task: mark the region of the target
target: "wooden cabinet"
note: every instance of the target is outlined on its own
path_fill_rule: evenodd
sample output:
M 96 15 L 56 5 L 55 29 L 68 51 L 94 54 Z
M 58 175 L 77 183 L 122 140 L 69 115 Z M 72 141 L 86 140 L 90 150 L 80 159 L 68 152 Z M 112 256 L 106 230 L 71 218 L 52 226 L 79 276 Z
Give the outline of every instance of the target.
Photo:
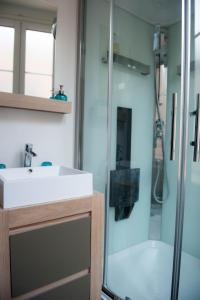
M 31 299 L 40 300 L 67 300 L 96 300 L 100 299 L 102 279 L 103 221 L 103 198 L 101 194 L 95 193 L 93 196 L 85 198 L 65 201 L 60 201 L 49 204 L 26 207 L 16 209 L 6 210 L 0 209 L 0 271 L 0 300 L 8 300 L 12 299 L 21 300 Z
M 73 281 L 67 284 L 61 286 L 32 298 L 32 300 L 90 300 L 90 276 L 88 275 Z
M 11 276 L 12 296 L 15 297 L 29 292 L 51 283 L 67 277 L 71 275 L 90 268 L 90 234 L 91 230 L 90 225 L 90 217 L 85 217 L 76 220 L 49 226 L 17 234 L 10 237 L 10 249 L 11 271 Z

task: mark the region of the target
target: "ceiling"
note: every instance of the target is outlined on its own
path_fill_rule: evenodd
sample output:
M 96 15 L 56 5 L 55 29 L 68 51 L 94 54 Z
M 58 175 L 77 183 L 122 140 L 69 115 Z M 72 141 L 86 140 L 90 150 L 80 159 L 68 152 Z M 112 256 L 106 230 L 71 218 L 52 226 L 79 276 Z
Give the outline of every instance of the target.
M 181 0 L 115 0 L 115 3 L 120 7 L 142 19 L 147 22 L 154 25 L 156 24 L 165 25 L 170 25 L 180 20 L 181 8 Z M 31 8 L 43 9 L 52 11 L 56 10 L 55 0 L 0 0 L 0 3 L 20 5 Z
M 30 8 L 40 9 L 52 11 L 56 11 L 57 9 L 55 3 L 57 1 L 49 0 L 0 0 L 0 3 L 11 5 L 18 5 Z
M 166 25 L 170 25 L 180 20 L 181 12 L 181 0 L 115 0 L 117 5 L 133 14 L 147 22 L 154 25 L 158 24 L 166 26 Z

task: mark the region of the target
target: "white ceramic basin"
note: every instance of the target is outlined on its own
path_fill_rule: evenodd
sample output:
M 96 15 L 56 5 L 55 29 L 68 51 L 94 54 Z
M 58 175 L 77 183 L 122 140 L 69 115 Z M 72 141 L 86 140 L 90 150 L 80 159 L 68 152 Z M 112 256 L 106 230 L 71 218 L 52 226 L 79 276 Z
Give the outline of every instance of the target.
M 19 168 L 0 170 L 0 205 L 4 208 L 10 208 L 43 203 L 59 200 L 65 200 L 78 197 L 88 196 L 93 194 L 93 179 L 92 174 L 83 171 L 56 166 L 48 167 Z

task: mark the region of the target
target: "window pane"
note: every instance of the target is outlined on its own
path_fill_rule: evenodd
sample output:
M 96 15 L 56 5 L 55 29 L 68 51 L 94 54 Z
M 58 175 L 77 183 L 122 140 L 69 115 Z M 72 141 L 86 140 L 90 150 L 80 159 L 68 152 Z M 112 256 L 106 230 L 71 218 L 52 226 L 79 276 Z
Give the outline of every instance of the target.
M 0 52 L 0 69 L 13 71 L 14 51 L 14 41 L 15 29 L 10 27 L 0 26 L 0 45 L 1 43 Z
M 50 76 L 45 75 L 29 74 L 25 74 L 25 95 L 29 95 L 34 96 L 48 98 L 51 96 L 52 82 L 52 77 Z
M 27 72 L 45 74 L 52 75 L 53 67 L 53 44 L 54 42 L 52 33 L 48 33 L 36 31 L 26 30 L 26 48 L 25 71 Z
M 0 91 L 7 92 L 12 92 L 13 90 L 13 72 L 1 71 L 0 72 Z

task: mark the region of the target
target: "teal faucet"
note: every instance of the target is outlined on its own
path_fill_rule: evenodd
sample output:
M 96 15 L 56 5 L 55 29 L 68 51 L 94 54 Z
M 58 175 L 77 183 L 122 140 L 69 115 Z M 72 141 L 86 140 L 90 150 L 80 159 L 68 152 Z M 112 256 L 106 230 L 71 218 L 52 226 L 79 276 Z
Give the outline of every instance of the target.
M 45 161 L 41 163 L 41 166 L 44 166 L 42 167 L 47 166 L 52 166 L 53 165 L 52 162 L 48 161 Z
M 6 169 L 6 165 L 2 163 L 0 163 L 0 169 Z

